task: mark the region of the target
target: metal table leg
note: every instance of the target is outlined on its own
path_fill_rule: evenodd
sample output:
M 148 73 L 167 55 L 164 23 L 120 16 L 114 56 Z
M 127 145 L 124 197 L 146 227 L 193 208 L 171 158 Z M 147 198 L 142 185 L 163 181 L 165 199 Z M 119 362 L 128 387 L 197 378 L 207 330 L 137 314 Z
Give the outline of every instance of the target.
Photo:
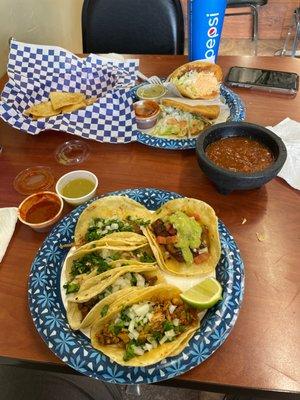
M 300 8 L 296 8 L 294 16 L 295 16 L 295 36 L 293 42 L 291 53 L 291 56 L 295 58 L 298 44 L 300 37 Z

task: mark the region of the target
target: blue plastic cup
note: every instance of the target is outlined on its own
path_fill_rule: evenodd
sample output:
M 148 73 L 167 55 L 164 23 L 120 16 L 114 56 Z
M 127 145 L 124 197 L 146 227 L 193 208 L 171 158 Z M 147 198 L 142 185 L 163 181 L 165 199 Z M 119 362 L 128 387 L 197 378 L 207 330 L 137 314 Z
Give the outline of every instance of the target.
M 189 0 L 188 6 L 189 26 L 189 61 L 200 60 L 205 60 L 215 62 L 218 54 L 219 47 L 223 24 L 227 1 L 228 0 Z

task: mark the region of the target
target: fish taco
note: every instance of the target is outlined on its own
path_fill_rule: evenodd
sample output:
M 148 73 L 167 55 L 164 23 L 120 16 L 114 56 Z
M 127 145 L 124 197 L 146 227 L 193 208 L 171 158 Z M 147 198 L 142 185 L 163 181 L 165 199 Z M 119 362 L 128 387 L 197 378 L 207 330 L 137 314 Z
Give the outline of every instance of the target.
M 83 282 L 78 292 L 68 296 L 67 316 L 70 327 L 75 330 L 86 328 L 94 321 L 96 317 L 104 317 L 115 300 L 123 298 L 128 298 L 130 292 L 135 289 L 137 290 L 163 283 L 164 281 L 163 275 L 159 271 L 156 265 L 141 265 L 130 265 L 122 267 L 117 267 L 112 271 L 108 271 L 93 277 Z
M 191 308 L 184 303 L 180 297 L 180 290 L 176 287 L 166 284 L 162 284 L 135 292 L 131 292 L 126 301 L 122 299 L 115 302 L 113 309 L 109 311 L 105 317 L 94 321 L 91 330 L 91 342 L 93 347 L 99 350 L 116 362 L 121 365 L 138 367 L 154 364 L 169 356 L 174 356 L 178 354 L 184 349 L 199 326 L 199 315 L 196 309 Z
M 166 271 L 178 275 L 192 276 L 193 275 L 205 275 L 213 272 L 219 260 L 221 252 L 218 230 L 218 220 L 213 209 L 207 204 L 199 200 L 187 198 L 180 198 L 168 202 L 155 212 L 153 216 L 152 222 L 147 229 L 149 242 L 155 256 L 160 267 Z
M 143 227 L 147 226 L 151 218 L 151 214 L 149 210 L 139 203 L 125 196 L 108 196 L 97 200 L 90 204 L 81 214 L 76 225 L 74 234 L 75 246 L 78 247 L 90 242 L 101 239 L 110 234 L 116 232 L 132 232 L 143 235 Z

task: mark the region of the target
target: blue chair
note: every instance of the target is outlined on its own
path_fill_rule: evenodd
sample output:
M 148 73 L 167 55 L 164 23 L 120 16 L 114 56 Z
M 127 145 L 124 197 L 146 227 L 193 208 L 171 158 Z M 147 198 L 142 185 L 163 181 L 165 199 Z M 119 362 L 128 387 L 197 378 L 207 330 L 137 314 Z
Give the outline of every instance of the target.
M 179 0 L 85 0 L 83 4 L 82 15 L 82 26 L 83 48 L 83 53 L 108 53 L 113 52 L 127 54 L 183 54 L 184 48 L 184 22 L 182 8 Z

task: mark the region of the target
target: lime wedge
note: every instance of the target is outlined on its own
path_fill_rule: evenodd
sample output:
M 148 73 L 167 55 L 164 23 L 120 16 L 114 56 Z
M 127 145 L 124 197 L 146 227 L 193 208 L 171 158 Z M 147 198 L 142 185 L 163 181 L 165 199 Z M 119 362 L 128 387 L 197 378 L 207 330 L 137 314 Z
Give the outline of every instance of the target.
M 213 307 L 218 301 L 222 299 L 222 288 L 220 284 L 216 279 L 211 277 L 212 278 L 207 278 L 198 284 L 189 289 L 180 295 L 183 300 L 184 301 L 193 307 L 197 308 L 201 310 L 207 309 Z

